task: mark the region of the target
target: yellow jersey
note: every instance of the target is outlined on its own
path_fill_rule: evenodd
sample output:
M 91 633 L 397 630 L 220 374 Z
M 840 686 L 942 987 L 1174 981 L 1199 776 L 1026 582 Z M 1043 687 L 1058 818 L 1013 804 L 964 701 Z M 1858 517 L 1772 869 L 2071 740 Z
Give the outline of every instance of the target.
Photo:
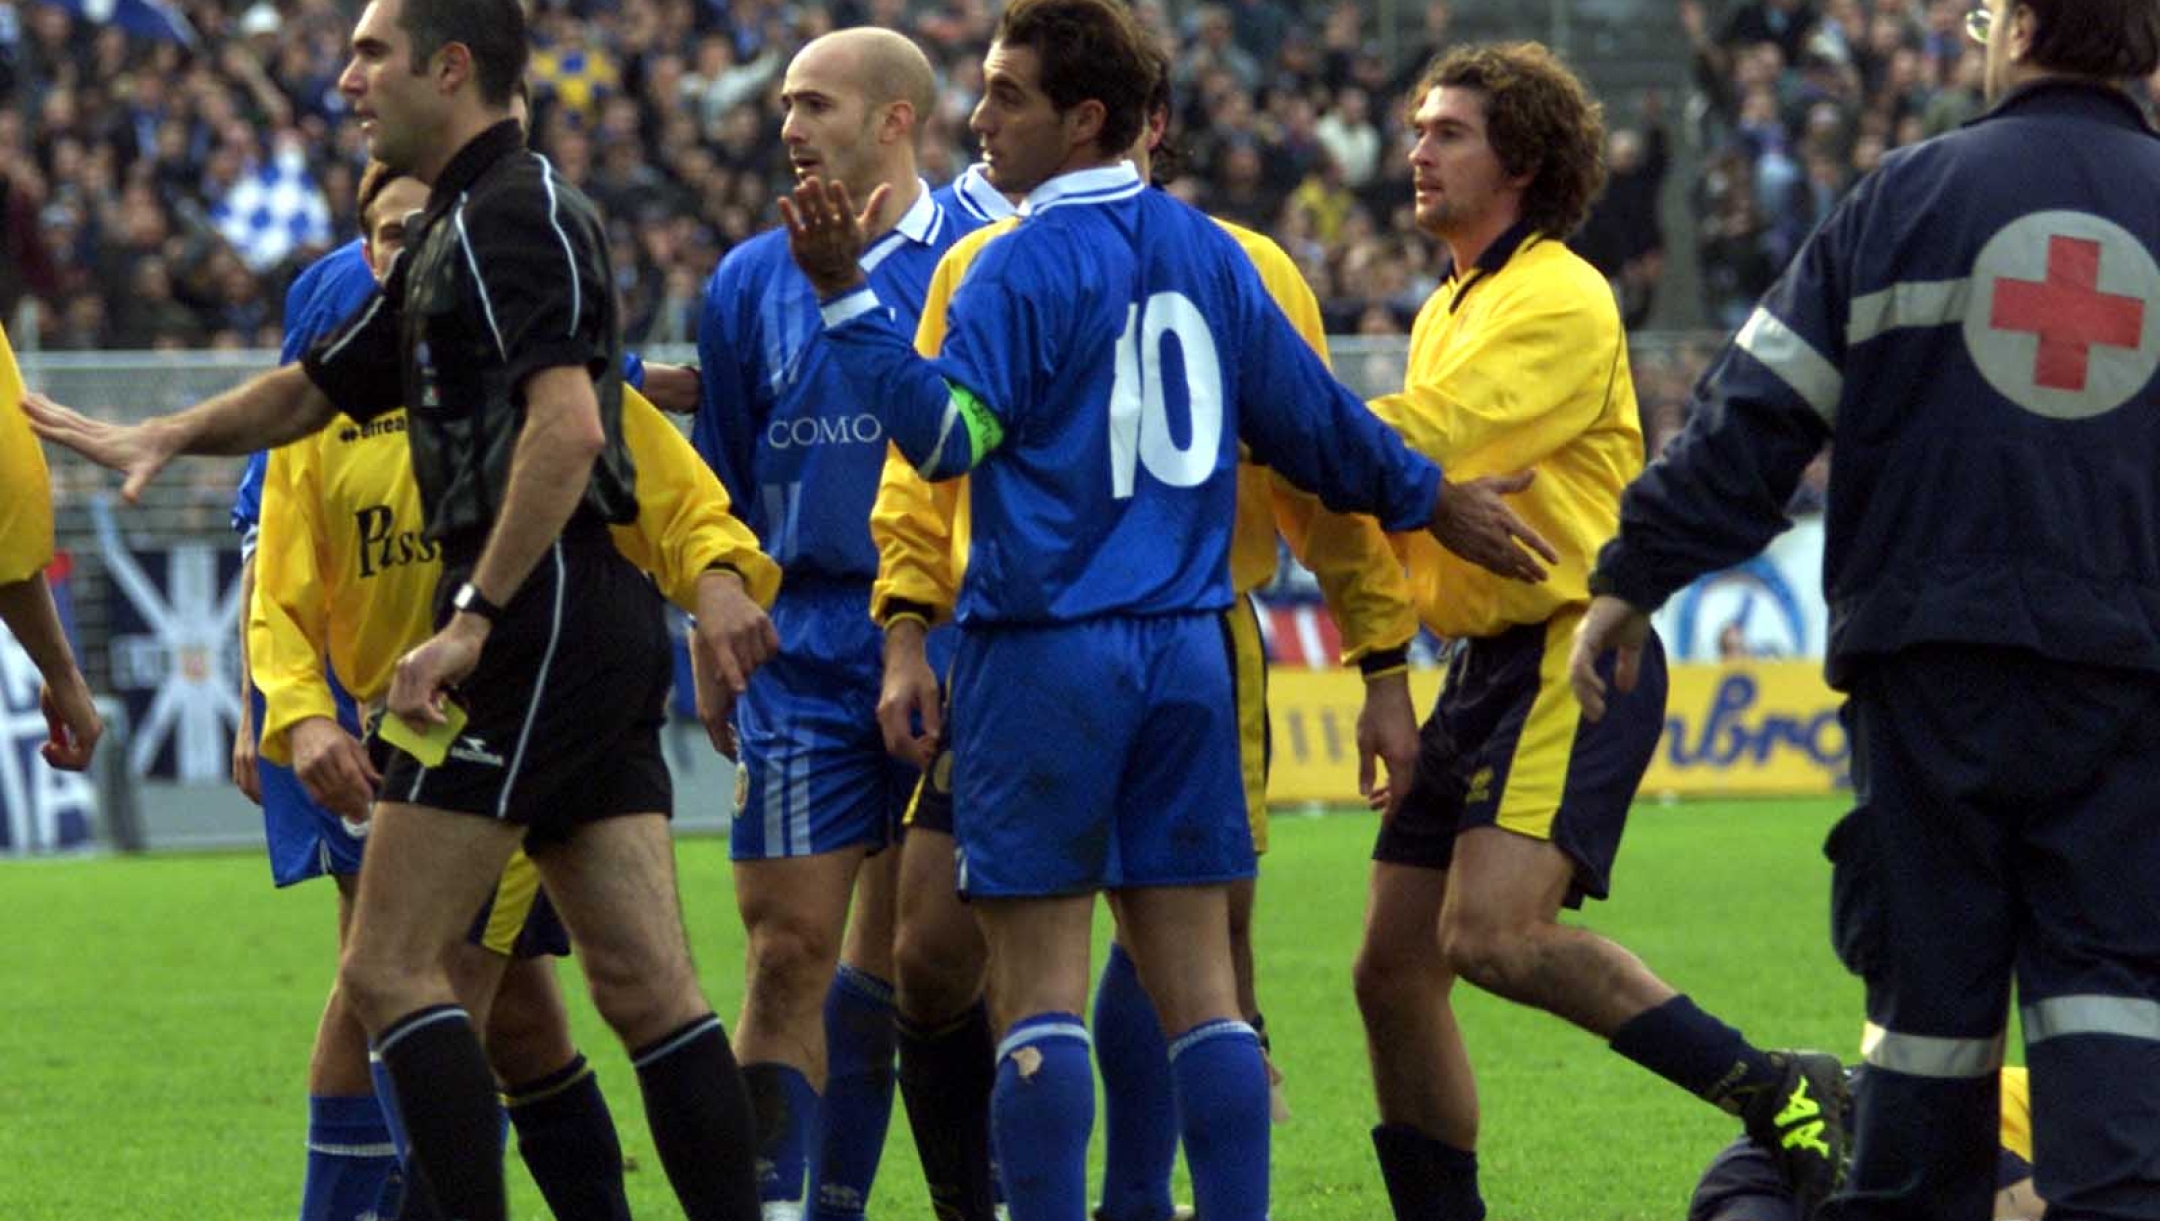
M 37 575 L 52 561 L 54 536 L 49 475 L 41 446 L 21 408 L 25 386 L 4 331 L 0 331 L 0 585 L 16 584 Z
M 1426 534 L 1394 536 L 1408 567 L 1418 613 L 1435 632 L 1446 637 L 1485 637 L 1516 625 L 1543 622 L 1568 606 L 1588 603 L 1588 574 L 1598 549 L 1616 533 L 1620 492 L 1644 466 L 1643 439 L 1623 329 L 1610 287 L 1603 275 L 1557 240 L 1515 230 L 1499 239 L 1474 268 L 1459 269 L 1425 302 L 1413 326 L 1404 390 L 1369 404 L 1413 448 L 1438 463 L 1452 482 L 1534 468 L 1536 481 L 1509 503 L 1561 554 L 1544 583 L 1532 584 L 1502 578 L 1455 556 Z
M 1277 531 L 1314 575 L 1342 633 L 1345 661 L 1406 645 L 1417 631 L 1407 580 L 1385 534 L 1371 516 L 1335 514 L 1264 466 L 1247 461 L 1240 464 L 1230 561 L 1233 589 L 1242 596 L 1272 580 L 1278 567 Z M 921 478 L 896 448 L 889 448 L 870 522 L 881 565 L 872 591 L 872 616 L 881 622 L 895 599 L 927 607 L 941 620 L 952 612 L 966 564 L 969 529 L 965 477 L 933 484 Z M 1318 301 L 1288 255 L 1271 238 L 1218 219 L 1252 261 L 1271 297 L 1324 362 L 1328 358 Z M 1010 218 L 967 235 L 946 252 L 933 275 L 917 330 L 916 348 L 924 357 L 937 355 L 945 339 L 947 306 L 984 245 L 1021 222 Z
M 439 546 L 424 536 L 418 489 L 412 475 L 404 411 L 395 411 L 363 425 L 342 416 L 315 434 L 272 452 L 266 470 L 248 639 L 253 677 L 267 703 L 261 750 L 266 759 L 290 765 L 289 728 L 310 716 L 336 716 L 324 662 L 361 704 L 374 702 L 387 692 L 398 658 L 431 635 L 433 598 L 441 569 Z M 725 489 L 679 431 L 644 397 L 626 385 L 623 404 L 624 439 L 637 472 L 638 521 L 611 531 L 623 556 L 653 576 L 671 602 L 692 611 L 698 577 L 716 562 L 734 566 L 758 604 L 769 606 L 780 585 L 779 568 L 759 551 L 753 534 L 732 514 Z

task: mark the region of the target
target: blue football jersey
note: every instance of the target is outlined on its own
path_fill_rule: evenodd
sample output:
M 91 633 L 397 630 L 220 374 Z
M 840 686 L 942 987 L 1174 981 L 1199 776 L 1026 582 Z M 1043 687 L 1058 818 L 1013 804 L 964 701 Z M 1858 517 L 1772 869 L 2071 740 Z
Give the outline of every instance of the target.
M 1162 192 L 1147 190 L 1130 163 L 1060 175 L 1029 196 L 1020 226 L 984 249 L 951 301 L 945 347 L 936 361 L 922 362 L 894 327 L 875 285 L 827 303 L 827 331 L 857 387 L 874 389 L 891 437 L 928 478 L 951 477 L 971 468 L 972 552 L 955 614 L 961 622 L 1053 623 L 1113 614 L 1148 615 L 1222 609 L 1232 598 L 1228 559 L 1241 437 L 1260 460 L 1339 510 L 1375 513 L 1391 529 L 1417 528 L 1430 516 L 1440 476 L 1332 377 L 1271 300 L 1248 259 L 1216 222 Z
M 727 253 L 708 282 L 698 333 L 703 398 L 691 440 L 727 488 L 739 513 L 794 584 L 805 578 L 870 582 L 877 572 L 878 556 L 867 526 L 886 451 L 886 431 L 873 403 L 849 386 L 824 339 L 815 291 L 790 258 L 785 229 L 767 231 Z M 865 251 L 860 264 L 884 301 L 894 324 L 912 331 L 932 273 L 946 247 L 977 225 L 964 214 L 947 212 L 926 185 L 898 224 Z

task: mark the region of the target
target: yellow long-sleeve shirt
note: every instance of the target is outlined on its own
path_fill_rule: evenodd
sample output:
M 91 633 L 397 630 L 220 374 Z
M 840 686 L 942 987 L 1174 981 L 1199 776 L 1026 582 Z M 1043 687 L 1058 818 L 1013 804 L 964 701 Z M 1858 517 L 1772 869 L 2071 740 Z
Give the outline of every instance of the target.
M 272 452 L 265 477 L 255 593 L 249 612 L 249 647 L 254 679 L 267 701 L 261 753 L 275 763 L 290 763 L 289 729 L 310 716 L 335 716 L 324 660 L 357 699 L 370 703 L 387 690 L 398 658 L 431 634 L 433 596 L 441 569 L 439 547 L 422 536 L 423 522 L 401 410 L 362 426 L 342 416 L 317 434 Z M 758 550 L 754 535 L 732 514 L 725 489 L 674 426 L 644 397 L 624 387 L 624 437 L 637 471 L 638 521 L 611 531 L 624 557 L 654 576 L 665 596 L 686 610 L 694 609 L 696 579 L 714 562 L 738 568 L 753 599 L 769 606 L 779 587 L 779 568 Z
M 28 579 L 43 570 L 53 557 L 54 539 L 49 475 L 40 444 L 21 409 L 25 386 L 5 334 L 0 331 L 0 585 L 14 584 Z
M 1246 461 L 1240 465 L 1230 563 L 1233 588 L 1240 596 L 1268 582 L 1276 574 L 1278 530 L 1301 562 L 1313 571 L 1342 632 L 1346 662 L 1373 651 L 1403 647 L 1417 628 L 1402 565 L 1372 517 L 1335 514 L 1264 466 Z M 965 477 L 933 484 L 922 479 L 897 449 L 889 448 L 871 518 L 872 536 L 880 551 L 880 570 L 872 592 L 872 617 L 882 620 L 894 599 L 923 605 L 942 618 L 951 613 L 966 564 L 969 533 Z M 1265 287 L 1296 330 L 1325 361 L 1327 354 L 1319 304 L 1290 257 L 1270 238 L 1233 224 L 1218 221 L 1252 260 Z M 1020 222 L 1010 219 L 969 234 L 949 250 L 935 270 L 919 323 L 916 346 L 924 356 L 935 356 L 944 342 L 949 301 L 984 245 Z
M 1404 392 L 1374 400 L 1370 406 L 1415 449 L 1439 463 L 1452 482 L 1534 468 L 1536 481 L 1510 503 L 1562 555 L 1545 582 L 1532 584 L 1502 578 L 1452 555 L 1426 534 L 1397 536 L 1421 617 L 1436 632 L 1447 637 L 1483 637 L 1520 624 L 1542 622 L 1569 605 L 1588 602 L 1587 576 L 1597 549 L 1616 532 L 1620 492 L 1643 467 L 1643 441 L 1621 322 L 1608 284 L 1601 274 L 1559 242 L 1532 234 L 1511 252 L 1490 250 L 1477 268 L 1461 269 L 1426 302 L 1413 327 Z

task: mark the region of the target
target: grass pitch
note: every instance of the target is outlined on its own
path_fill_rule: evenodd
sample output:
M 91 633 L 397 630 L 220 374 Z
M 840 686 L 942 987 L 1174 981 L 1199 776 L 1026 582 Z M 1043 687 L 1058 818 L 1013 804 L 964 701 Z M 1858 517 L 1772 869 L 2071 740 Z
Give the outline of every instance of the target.
M 334 961 L 332 896 L 325 882 L 274 893 L 260 856 L 214 855 L 27 862 L 0 866 L 0 1218 L 28 1221 L 126 1217 L 267 1221 L 295 1216 L 303 1157 L 305 1056 Z M 1655 971 L 1764 1045 L 1813 1045 L 1851 1056 L 1861 1018 L 1860 990 L 1827 948 L 1828 869 L 1819 845 L 1844 803 L 1827 800 L 1638 806 L 1615 874 L 1615 900 L 1592 906 L 1586 922 L 1637 952 Z M 1735 1122 L 1607 1052 L 1593 1036 L 1463 987 L 1457 1005 L 1480 1079 L 1482 1176 L 1493 1217 L 1517 1221 L 1678 1220 L 1699 1168 L 1735 1132 Z M 1262 877 L 1258 936 L 1261 997 L 1295 1115 L 1274 1134 L 1275 1221 L 1364 1221 L 1388 1216 L 1366 1133 L 1373 1120 L 1370 1083 L 1348 975 L 1361 924 L 1374 817 L 1348 813 L 1326 817 L 1278 816 Z M 699 837 L 679 845 L 684 903 L 707 994 L 731 1024 L 740 1003 L 742 948 L 723 841 Z M 644 1128 L 633 1074 L 570 971 L 564 976 L 581 1045 L 598 1067 L 631 1160 L 630 1197 L 640 1217 L 678 1216 Z M 883 1221 L 928 1216 L 904 1117 L 897 1109 L 870 1215 Z M 509 1171 L 514 1216 L 543 1219 L 546 1210 L 513 1154 Z

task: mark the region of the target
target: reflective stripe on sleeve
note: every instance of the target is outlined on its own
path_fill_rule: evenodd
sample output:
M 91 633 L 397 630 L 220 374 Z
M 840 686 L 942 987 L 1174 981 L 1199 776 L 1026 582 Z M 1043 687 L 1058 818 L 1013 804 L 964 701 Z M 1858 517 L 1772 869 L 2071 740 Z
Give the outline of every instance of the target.
M 1734 339 L 1735 344 L 1773 372 L 1793 390 L 1825 421 L 1834 423 L 1842 388 L 1842 375 L 1833 364 L 1801 336 L 1766 309 L 1758 306 Z

